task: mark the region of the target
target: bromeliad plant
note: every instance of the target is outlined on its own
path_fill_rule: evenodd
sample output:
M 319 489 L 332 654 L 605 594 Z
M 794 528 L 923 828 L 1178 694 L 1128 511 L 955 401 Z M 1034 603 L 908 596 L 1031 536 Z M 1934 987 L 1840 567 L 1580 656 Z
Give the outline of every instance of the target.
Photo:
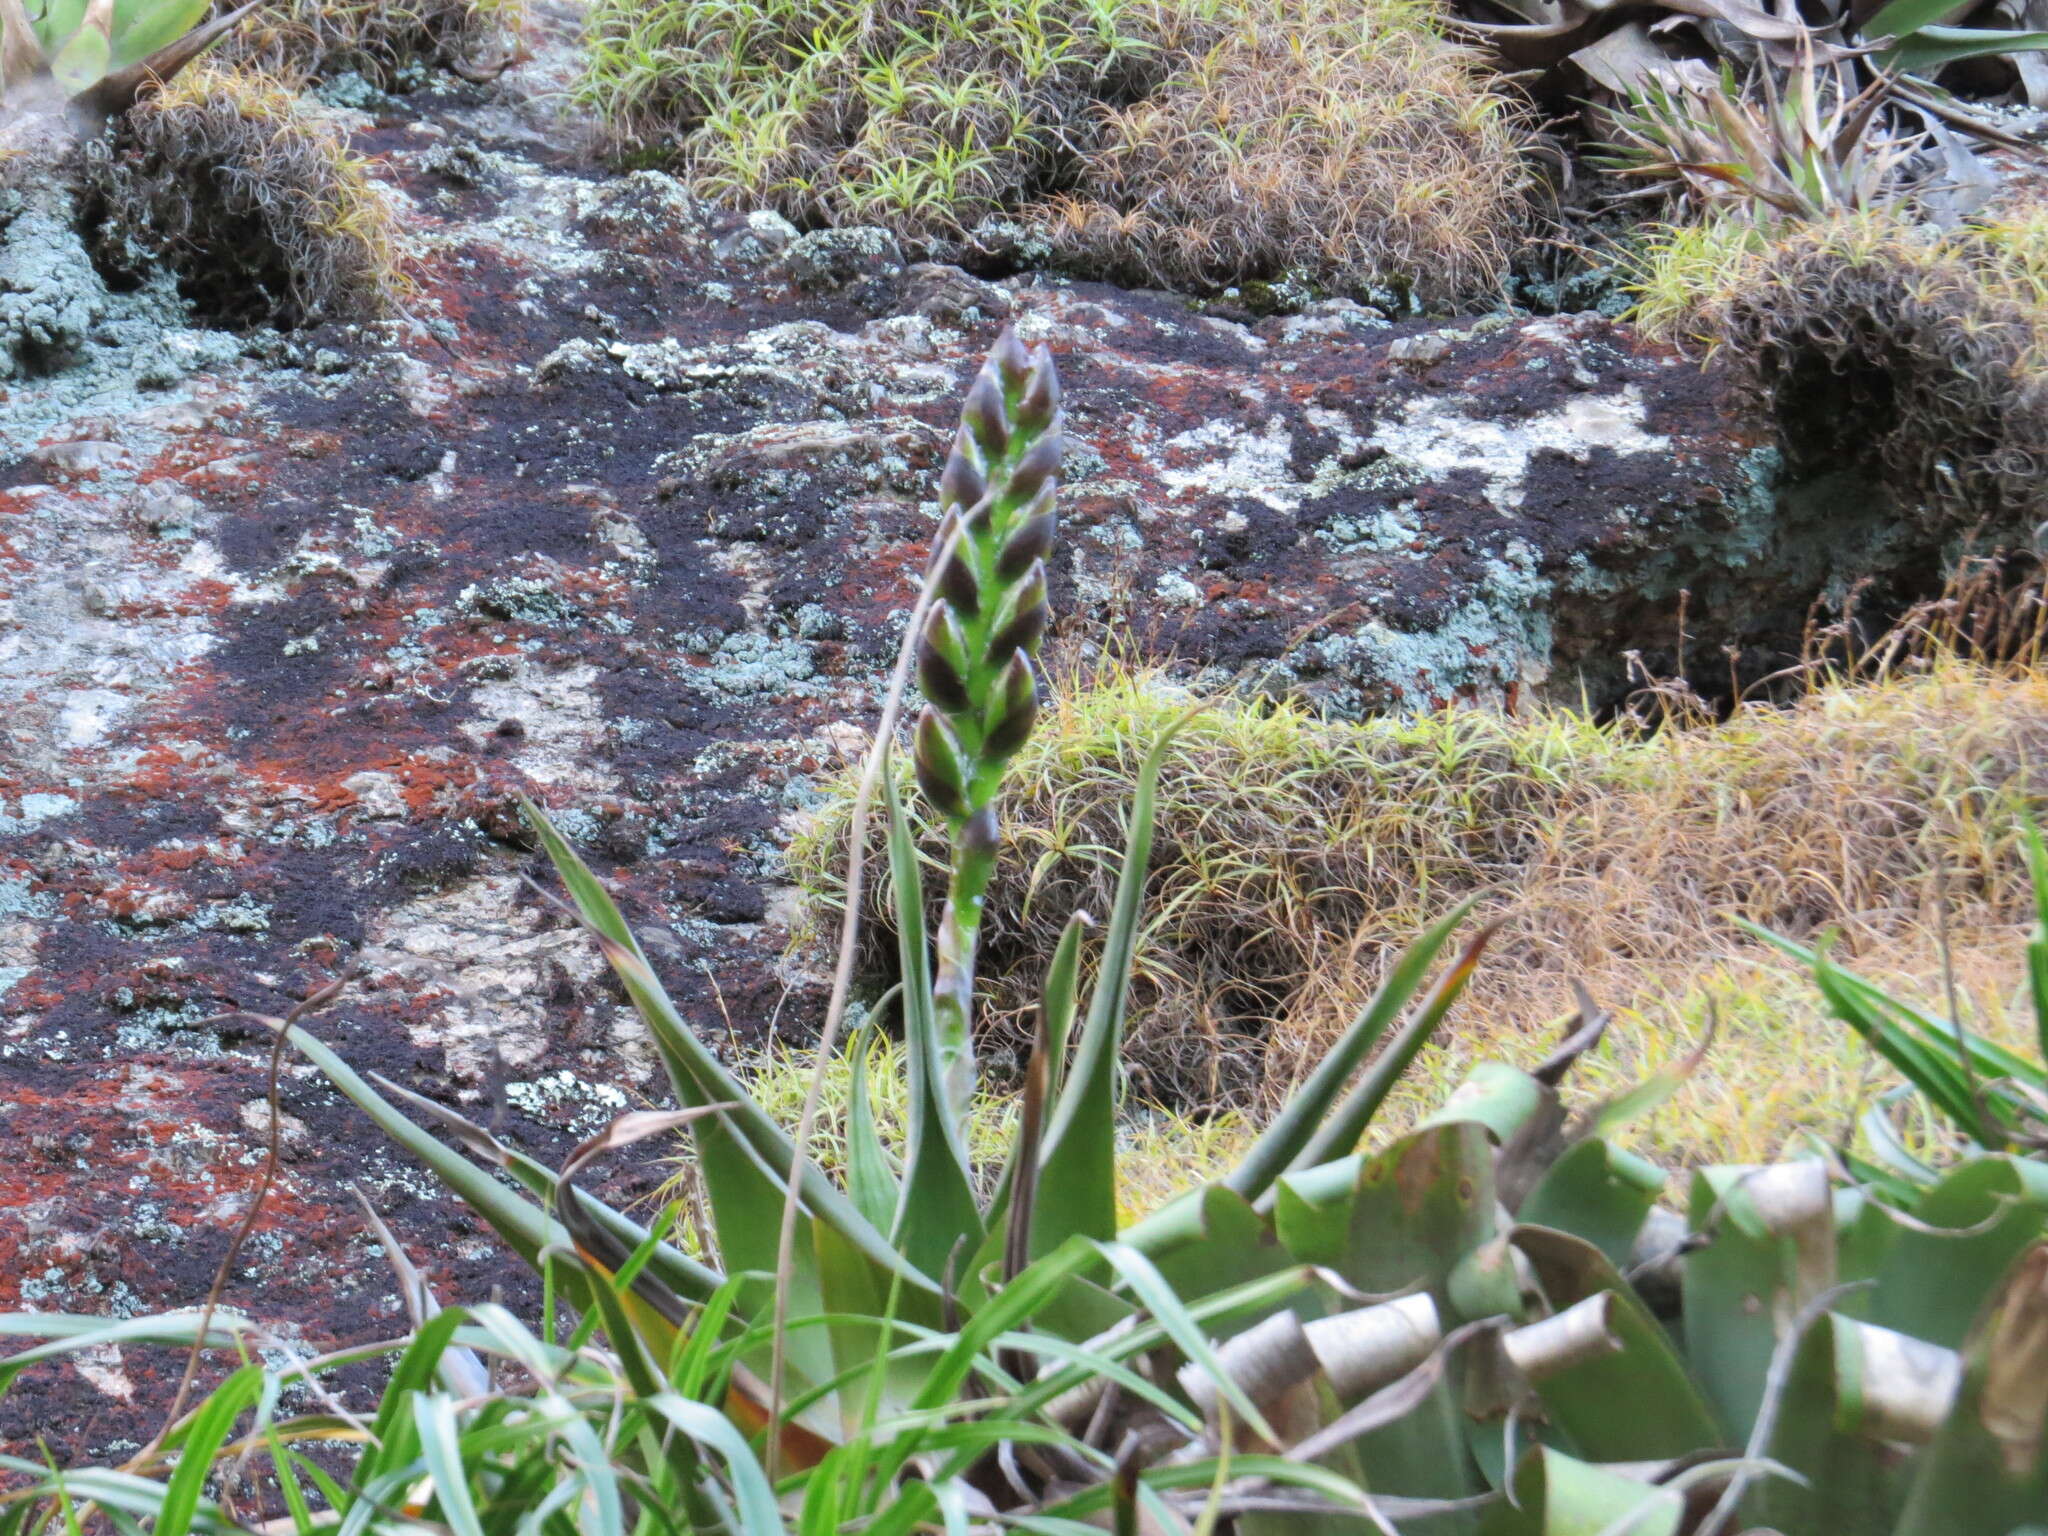
M 1509 62 L 1551 79 L 1551 94 L 1571 94 L 1592 108 L 1594 131 L 1609 141 L 1609 164 L 1700 204 L 1749 201 L 1758 216 L 1812 218 L 1826 213 L 1914 200 L 1948 225 L 1976 210 L 1997 178 L 1975 153 L 1985 146 L 2023 147 L 1986 107 L 2011 96 L 2048 105 L 2048 36 L 2023 0 L 1898 0 L 1880 5 L 1817 0 L 1795 7 L 1762 5 L 1753 0 L 1663 0 L 1647 6 L 1618 6 L 1586 0 L 1467 0 L 1468 26 L 1485 35 Z M 1950 85 L 1983 94 L 1964 100 Z
M 532 821 L 584 924 L 648 1024 L 681 1107 L 625 1115 L 553 1171 L 430 1100 L 361 1076 L 297 1023 L 275 1027 L 490 1223 L 544 1281 L 538 1333 L 494 1307 L 440 1309 L 390 1242 L 415 1319 L 376 1415 L 360 1419 L 322 1392 L 327 1361 L 307 1367 L 315 1411 L 282 1417 L 279 1372 L 246 1364 L 128 1468 L 57 1474 L 24 1459 L 0 1464 L 26 1482 L 0 1495 L 0 1536 L 80 1529 L 100 1512 L 121 1532 L 227 1532 L 239 1522 L 206 1475 L 262 1456 L 276 1469 L 294 1536 L 431 1529 L 467 1536 L 784 1535 L 1121 1531 L 1516 1536 L 2009 1536 L 2048 1505 L 2048 1164 L 1986 1153 L 1921 1191 L 1836 1189 L 1824 1161 L 1695 1171 L 1682 1214 L 1658 1205 L 1667 1177 L 1604 1136 L 1676 1090 L 1703 1052 L 1611 1102 L 1568 1114 L 1558 1085 L 1605 1028 L 1586 998 L 1556 1054 L 1533 1070 L 1483 1064 L 1434 1116 L 1374 1155 L 1357 1150 L 1387 1093 L 1466 984 L 1485 933 L 1424 987 L 1465 912 L 1453 912 L 1398 959 L 1375 998 L 1231 1173 L 1119 1232 L 1114 1086 L 1161 753 L 1148 757 L 1130 813 L 1130 844 L 1084 1016 L 1078 915 L 1051 956 L 1014 1147 L 997 1178 L 976 1178 L 960 1136 L 975 923 L 1004 758 L 1030 728 L 1030 652 L 1041 629 L 1059 415 L 1051 358 L 1004 339 L 978 381 L 944 483 L 945 529 L 910 631 L 929 706 L 917 729 L 917 780 L 955 836 L 934 962 L 912 841 L 885 762 L 908 650 L 866 781 L 886 794 L 912 1115 L 900 1167 L 880 1144 L 856 1081 L 844 1183 L 827 1176 L 686 1026 L 600 882 L 537 810 Z M 669 1242 L 673 1210 L 645 1228 L 577 1186 L 583 1169 L 637 1140 L 683 1131 L 693 1138 L 716 1267 Z M 55 1341 L 0 1365 L 0 1386 L 32 1359 L 109 1341 L 103 1319 L 7 1319 Z M 302 1448 L 321 1438 L 362 1448 L 344 1486 Z
M 1781 73 L 1760 70 L 1755 91 L 1743 91 L 1728 63 L 1706 81 L 1648 78 L 1611 114 L 1610 143 L 1592 162 L 1659 195 L 1674 192 L 1680 209 L 1694 214 L 1722 210 L 1810 220 L 1880 208 L 1898 200 L 1910 185 L 1909 165 L 1933 143 L 1926 131 L 1903 128 L 1885 114 L 1886 81 L 1858 85 L 1847 60 L 1820 63 L 1810 54 Z
M 0 0 L 0 124 L 24 114 L 47 114 L 66 105 L 105 118 L 125 110 L 150 83 L 171 78 L 253 11 L 257 0 L 209 20 L 210 0 Z

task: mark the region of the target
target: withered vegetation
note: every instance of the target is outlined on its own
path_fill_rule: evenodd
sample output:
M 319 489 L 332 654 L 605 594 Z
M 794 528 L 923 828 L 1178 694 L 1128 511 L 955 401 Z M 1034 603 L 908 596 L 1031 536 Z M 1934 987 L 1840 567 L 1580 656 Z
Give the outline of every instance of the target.
M 133 270 L 153 261 L 168 265 L 203 312 L 225 322 L 301 324 L 325 319 L 371 317 L 394 311 L 405 293 L 400 230 L 395 212 L 360 156 L 333 122 L 281 80 L 255 71 L 207 67 L 188 72 L 142 101 L 128 116 L 115 139 L 95 146 L 88 165 L 98 259 L 111 268 Z

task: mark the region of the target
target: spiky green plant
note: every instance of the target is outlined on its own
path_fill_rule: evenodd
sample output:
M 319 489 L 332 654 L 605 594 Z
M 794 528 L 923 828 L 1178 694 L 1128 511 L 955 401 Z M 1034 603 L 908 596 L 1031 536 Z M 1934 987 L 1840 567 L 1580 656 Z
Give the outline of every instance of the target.
M 1001 773 L 1036 718 L 1031 653 L 1046 622 L 1043 557 L 1053 538 L 1060 392 L 1051 356 L 1004 337 L 971 389 L 940 491 L 944 517 L 918 613 L 912 664 L 929 700 L 914 733 L 917 783 L 954 834 L 945 908 L 928 932 L 917 855 L 891 776 L 883 772 L 903 983 L 897 993 L 911 1098 L 901 1166 L 889 1159 L 866 1116 L 851 1121 L 843 1183 L 826 1176 L 684 1022 L 605 889 L 544 815 L 529 813 L 572 906 L 647 1022 L 689 1126 L 709 1210 L 714 1269 L 574 1187 L 574 1175 L 594 1157 L 670 1127 L 661 1117 L 630 1117 L 557 1174 L 447 1110 L 385 1081 L 366 1081 L 303 1027 L 290 1026 L 290 1041 L 483 1215 L 525 1260 L 548 1270 L 554 1292 L 603 1324 L 632 1373 L 650 1384 L 700 1327 L 701 1308 L 726 1293 L 725 1327 L 739 1340 L 723 1404 L 788 1466 L 808 1466 L 870 1441 L 877 1414 L 957 1414 L 970 1375 L 991 1391 L 994 1378 L 968 1365 L 997 1336 L 1007 1352 L 1040 1350 L 1009 1337 L 1020 1326 L 1076 1344 L 1156 1294 L 1155 1258 L 1203 1231 L 1201 1200 L 1186 1200 L 1120 1236 L 1117 1227 L 1116 1078 L 1163 741 L 1150 754 L 1132 806 L 1129 850 L 1085 1011 L 1080 994 L 1086 915 L 1074 914 L 1047 966 L 1039 1034 L 1015 1147 L 1000 1179 L 976 1181 L 961 1131 L 972 1077 L 971 1008 L 978 897 L 988 881 Z M 1347 1152 L 1363 1134 L 1393 1077 L 1436 1027 L 1468 978 L 1484 936 L 1424 995 L 1431 968 L 1463 916 L 1461 909 L 1423 935 L 1303 1091 L 1259 1138 L 1230 1181 L 1233 1201 L 1259 1199 L 1288 1168 Z M 880 1367 L 903 1332 L 927 1336 L 957 1314 L 962 1340 L 936 1376 Z M 523 1196 L 422 1129 L 404 1105 L 523 1187 Z M 1355 1070 L 1382 1043 L 1381 1064 L 1346 1097 Z M 1177 1340 L 1197 1360 L 1207 1349 L 1190 1323 Z M 867 1510 L 890 1494 L 886 1478 L 860 1495 Z
M 2048 850 L 2037 827 L 2027 823 L 2024 842 L 2036 922 L 2026 945 L 2027 978 L 2039 1055 L 2035 1060 L 1972 1031 L 1952 985 L 1943 1018 L 1836 965 L 1823 948 L 1807 948 L 1749 923 L 1749 930 L 1812 969 L 1815 982 L 1835 1015 L 1854 1030 L 1906 1080 L 1903 1089 L 1889 1094 L 1862 1117 L 1865 1135 L 1880 1162 L 1858 1166 L 1864 1178 L 1899 1180 L 1912 1189 L 1935 1183 L 1937 1172 L 1907 1149 L 1890 1114 L 1904 1103 L 1920 1104 L 1950 1128 L 1960 1150 L 2048 1154 Z
M 1669 83 L 1649 76 L 1611 113 L 1611 140 L 1590 161 L 1659 194 L 1676 190 L 1681 206 L 1700 213 L 1722 210 L 1805 219 L 1886 208 L 1910 191 L 1905 169 L 1932 141 L 1925 130 L 1908 130 L 1883 118 L 1885 81 L 1858 86 L 1847 61 L 1819 62 L 1810 54 L 1779 76 L 1767 68 L 1756 73 L 1754 89 L 1745 90 L 1727 62 L 1710 82 Z

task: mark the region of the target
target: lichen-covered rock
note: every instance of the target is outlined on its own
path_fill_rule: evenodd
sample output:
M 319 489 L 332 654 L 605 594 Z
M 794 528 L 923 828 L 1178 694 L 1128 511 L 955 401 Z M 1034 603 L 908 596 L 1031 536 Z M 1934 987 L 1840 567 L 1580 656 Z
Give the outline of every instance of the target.
M 719 259 L 737 264 L 758 266 L 766 263 L 785 250 L 799 238 L 799 232 L 789 220 L 771 210 L 757 210 L 750 213 L 739 227 L 723 235 L 713 248 Z
M 956 267 L 930 262 L 913 264 L 903 274 L 903 303 L 912 312 L 947 325 L 972 326 L 1009 317 L 1015 305 L 1007 288 L 976 278 Z
M 776 261 L 776 272 L 802 290 L 816 294 L 847 286 L 861 280 L 882 278 L 902 270 L 905 258 L 893 234 L 880 227 L 859 226 L 812 231 L 795 238 Z
M 59 189 L 45 188 L 30 192 L 0 188 L 0 379 L 51 371 L 85 348 L 93 328 L 105 314 L 107 291 L 77 230 L 77 211 Z

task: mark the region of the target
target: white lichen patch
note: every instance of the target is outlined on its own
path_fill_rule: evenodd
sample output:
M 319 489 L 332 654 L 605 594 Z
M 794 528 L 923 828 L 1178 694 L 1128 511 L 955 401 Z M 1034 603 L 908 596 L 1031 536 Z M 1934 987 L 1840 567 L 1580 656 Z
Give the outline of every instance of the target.
M 217 638 L 209 615 L 181 603 L 190 581 L 183 569 L 157 558 L 123 525 L 116 507 L 55 491 L 22 489 L 16 495 L 33 494 L 32 514 L 9 522 L 20 575 L 0 601 L 0 691 L 11 703 L 0 729 L 0 753 L 20 770 L 66 780 L 82 766 L 81 755 L 97 754 L 121 720 L 174 684 L 182 670 L 212 650 Z
M 1463 470 L 1485 476 L 1487 498 L 1502 511 L 1518 510 L 1524 499 L 1523 483 L 1534 455 L 1549 449 L 1584 463 L 1595 449 L 1606 448 L 1620 454 L 1669 452 L 1670 438 L 1647 431 L 1641 390 L 1631 385 L 1614 394 L 1574 396 L 1557 409 L 1522 419 L 1490 417 L 1476 401 L 1457 395 L 1422 394 L 1405 401 L 1398 416 L 1378 421 L 1368 443 L 1384 450 L 1390 461 L 1417 483 L 1435 482 Z
M 1176 498 L 1192 495 L 1255 499 L 1283 512 L 1299 506 L 1306 488 L 1288 470 L 1294 441 L 1281 420 L 1273 417 L 1255 430 L 1221 418 L 1164 440 L 1161 447 L 1160 483 Z M 1187 467 L 1174 467 L 1191 459 L 1197 460 Z
M 534 1068 L 550 1046 L 548 1004 L 565 976 L 578 988 L 595 984 L 601 961 L 592 944 L 573 926 L 544 927 L 540 911 L 520 903 L 515 875 L 488 875 L 449 889 L 426 894 L 382 914 L 372 928 L 361 960 L 367 975 L 377 978 L 379 989 L 408 992 L 433 1006 L 429 1017 L 410 1031 L 414 1044 L 443 1051 L 448 1074 L 462 1095 L 474 1098 L 485 1083 Z
M 516 722 L 523 733 L 512 758 L 517 767 L 536 783 L 571 787 L 588 795 L 611 792 L 616 778 L 598 757 L 606 727 L 603 703 L 597 689 L 598 674 L 595 666 L 583 665 L 550 671 L 521 654 L 507 659 L 509 675 L 477 683 L 469 698 L 477 717 L 461 728 L 480 747 L 507 722 Z

